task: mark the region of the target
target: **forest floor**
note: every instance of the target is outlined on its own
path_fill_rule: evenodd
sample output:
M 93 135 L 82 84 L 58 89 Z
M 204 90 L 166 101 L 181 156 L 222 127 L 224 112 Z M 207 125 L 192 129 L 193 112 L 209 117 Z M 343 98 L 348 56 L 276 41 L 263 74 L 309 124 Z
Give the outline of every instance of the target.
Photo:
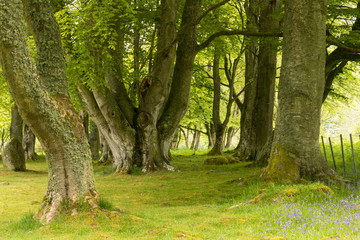
M 32 218 L 35 212 L 39 209 L 41 200 L 45 194 L 47 182 L 47 166 L 45 160 L 32 161 L 27 163 L 28 172 L 14 172 L 6 170 L 0 165 L 0 239 L 142 239 L 205 239 L 209 240 L 228 239 L 245 239 L 360 239 L 360 207 L 359 190 L 353 186 L 326 186 L 319 183 L 288 185 L 261 182 L 258 177 L 260 168 L 249 167 L 247 162 L 225 165 L 204 165 L 205 155 L 194 155 L 189 151 L 176 151 L 173 163 L 179 170 L 175 172 L 162 171 L 143 175 L 138 169 L 131 175 L 113 175 L 111 166 L 94 165 L 97 190 L 102 197 L 101 203 L 102 207 L 122 212 L 111 216 L 99 215 L 94 218 L 91 214 L 84 212 L 72 217 L 61 215 L 51 224 L 43 226 Z

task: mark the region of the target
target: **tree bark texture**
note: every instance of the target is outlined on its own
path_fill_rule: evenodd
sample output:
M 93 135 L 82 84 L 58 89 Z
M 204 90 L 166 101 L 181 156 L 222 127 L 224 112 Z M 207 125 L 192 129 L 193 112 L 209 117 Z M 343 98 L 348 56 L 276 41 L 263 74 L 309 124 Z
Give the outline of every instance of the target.
M 77 204 L 81 201 L 86 201 L 94 206 L 97 196 L 95 188 L 90 153 L 84 129 L 78 113 L 74 109 L 70 101 L 65 73 L 65 65 L 59 30 L 48 1 L 42 0 L 24 0 L 22 5 L 21 0 L 0 0 L 0 18 L 1 22 L 0 31 L 1 64 L 10 90 L 19 109 L 20 114 L 41 143 L 47 156 L 49 177 L 47 191 L 41 209 L 37 215 L 42 222 L 49 223 L 58 213 L 64 205 L 76 212 Z M 26 39 L 25 26 L 23 19 L 24 12 L 35 39 L 38 56 L 36 69 L 32 60 Z
M 270 136 L 273 129 L 273 114 L 276 70 L 276 62 L 277 54 L 276 39 L 274 38 L 272 43 L 264 42 L 260 41 L 258 45 L 258 53 L 256 51 L 257 47 L 257 43 L 250 43 L 249 50 L 247 54 L 246 61 L 247 72 L 246 70 L 246 84 L 250 84 L 249 88 L 245 91 L 244 110 L 241 126 L 241 133 L 240 148 L 238 155 L 242 160 L 249 161 L 254 161 L 257 154 L 265 144 Z M 279 7 L 279 1 L 259 0 L 259 6 L 250 6 L 248 11 L 254 12 L 258 11 L 259 17 L 259 23 L 258 30 L 261 32 L 270 32 L 276 30 L 279 25 L 279 21 L 272 15 Z M 254 26 L 254 23 L 249 22 L 250 26 Z M 254 50 L 258 55 L 254 57 Z M 254 19 L 249 19 L 249 21 L 254 21 Z M 258 17 L 254 16 L 255 20 Z M 269 39 L 264 40 L 269 42 Z
M 25 156 L 25 160 L 35 160 L 37 157 L 37 155 L 35 151 L 36 138 L 34 134 L 29 127 L 25 124 L 24 127 L 23 146 L 24 154 Z
M 18 171 L 26 171 L 25 157 L 24 152 L 22 147 L 23 131 L 23 121 L 19 113 L 16 105 L 14 105 L 11 110 L 11 117 L 10 136 L 10 140 L 5 146 L 3 150 L 2 157 L 3 162 L 5 167 L 11 170 Z
M 326 24 L 326 0 L 315 1 L 307 0 L 285 0 L 285 6 L 283 51 L 282 66 L 279 87 L 279 115 L 277 121 L 270 159 L 265 172 L 265 178 L 272 180 L 297 181 L 303 178 L 309 178 L 313 179 L 326 178 L 333 173 L 327 165 L 320 151 L 319 138 L 320 116 L 325 80 L 325 64 Z
M 238 145 L 238 150 L 234 155 L 238 157 L 243 161 L 251 161 L 255 156 L 255 141 L 256 137 L 255 133 L 255 129 L 253 125 L 253 118 L 256 94 L 257 66 L 258 43 L 255 39 L 247 38 L 247 41 L 245 55 L 245 84 L 246 88 L 244 96 L 244 100 L 243 104 L 241 108 L 240 131 L 240 141 Z M 250 0 L 245 3 L 246 4 L 245 8 L 247 19 L 247 27 L 248 31 L 257 32 L 259 31 L 258 21 L 259 15 L 259 5 L 258 0 Z

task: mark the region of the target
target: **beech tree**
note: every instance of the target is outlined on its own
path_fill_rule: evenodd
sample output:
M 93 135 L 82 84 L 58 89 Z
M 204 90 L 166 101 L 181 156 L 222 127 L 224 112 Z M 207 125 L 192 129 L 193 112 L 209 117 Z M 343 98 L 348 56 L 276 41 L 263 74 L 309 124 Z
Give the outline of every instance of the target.
M 85 101 L 87 110 L 108 144 L 112 153 L 117 172 L 125 173 L 130 172 L 134 165 L 141 166 L 144 172 L 160 169 L 174 170 L 170 163 L 170 148 L 172 139 L 181 119 L 185 114 L 188 108 L 194 60 L 197 53 L 209 45 L 214 38 L 210 37 L 201 44 L 197 43 L 197 26 L 210 11 L 225 4 L 226 0 L 209 7 L 205 12 L 201 12 L 202 0 L 186 0 L 183 8 L 179 30 L 177 30 L 177 19 L 178 5 L 176 0 L 162 0 L 158 12 L 158 20 L 156 24 L 157 40 L 154 61 L 149 64 L 149 71 L 139 85 L 140 97 L 135 105 L 129 92 L 124 75 L 126 71 L 124 64 L 124 22 L 119 18 L 126 9 L 119 7 L 118 1 L 113 2 L 112 11 L 118 12 L 109 19 L 109 31 L 115 33 L 113 38 L 101 40 L 99 32 L 94 32 L 93 44 L 86 43 L 88 55 L 94 59 L 95 64 L 90 67 L 100 74 L 89 75 L 85 72 L 79 73 L 79 76 L 85 75 L 92 79 L 85 85 L 79 85 L 79 89 Z M 97 16 L 96 8 L 101 7 L 101 2 L 91 1 L 87 4 L 94 4 L 93 14 L 88 17 L 87 26 L 91 26 Z M 107 56 L 111 60 L 106 62 Z
M 271 135 L 273 128 L 273 113 L 274 103 L 275 81 L 276 74 L 277 42 L 276 38 L 267 37 L 266 39 L 261 39 L 260 42 L 256 39 L 248 38 L 246 50 L 246 59 L 245 82 L 246 87 L 244 101 L 241 105 L 238 103 L 242 113 L 240 125 L 241 129 L 241 136 L 238 149 L 235 155 L 246 161 L 254 161 L 258 153 Z M 247 27 L 251 32 L 268 33 L 279 31 L 279 20 L 276 13 L 279 9 L 280 1 L 260 0 L 254 0 L 246 2 L 245 9 L 247 19 Z
M 325 64 L 326 58 L 325 54 L 326 34 L 326 14 L 327 0 L 316 1 L 306 0 L 285 0 L 285 8 L 283 42 L 283 53 L 282 64 L 279 87 L 279 98 L 278 115 L 273 144 L 268 166 L 265 171 L 265 178 L 275 180 L 297 181 L 302 178 L 323 179 L 329 179 L 333 173 L 325 161 L 320 151 L 319 138 L 320 116 L 323 94 L 325 83 Z
M 45 151 L 48 163 L 49 173 L 48 187 L 40 210 L 37 216 L 42 222 L 49 223 L 58 213 L 62 209 L 72 209 L 72 213 L 76 215 L 78 203 L 85 201 L 95 206 L 97 195 L 95 188 L 91 160 L 91 156 L 84 129 L 78 114 L 74 109 L 70 101 L 67 80 L 65 73 L 65 64 L 58 25 L 52 13 L 48 0 L 0 0 L 0 55 L 1 65 L 10 90 L 23 119 L 34 133 L 41 143 Z M 24 12 L 35 39 L 37 51 L 37 64 L 36 68 L 30 54 L 26 39 L 25 26 L 23 18 Z

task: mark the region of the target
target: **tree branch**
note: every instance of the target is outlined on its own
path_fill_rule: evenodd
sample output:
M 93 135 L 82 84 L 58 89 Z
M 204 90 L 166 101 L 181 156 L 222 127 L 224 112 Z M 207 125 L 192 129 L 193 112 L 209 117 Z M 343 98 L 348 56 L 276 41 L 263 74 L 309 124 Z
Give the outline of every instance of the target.
M 356 53 L 360 53 L 360 49 L 359 48 L 355 48 L 349 47 L 343 44 L 333 40 L 330 38 L 328 38 L 326 39 L 327 43 L 328 43 L 332 45 L 334 45 L 342 49 L 346 50 L 350 52 Z
M 220 7 L 230 1 L 231 0 L 225 0 L 223 1 L 213 5 L 207 10 L 192 24 L 197 25 L 198 25 L 205 16 L 206 16 L 212 11 Z
M 209 45 L 213 41 L 217 38 L 222 36 L 241 35 L 245 36 L 264 37 L 282 37 L 282 33 L 280 32 L 252 32 L 240 30 L 225 30 L 213 34 L 205 41 L 201 44 L 197 46 L 197 52 L 201 51 L 203 49 Z

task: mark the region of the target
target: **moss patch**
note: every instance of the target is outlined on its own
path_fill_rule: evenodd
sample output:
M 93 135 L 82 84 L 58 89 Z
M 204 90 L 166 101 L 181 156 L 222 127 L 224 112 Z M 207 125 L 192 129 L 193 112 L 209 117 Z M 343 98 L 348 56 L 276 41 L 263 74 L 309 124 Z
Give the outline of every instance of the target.
M 239 163 L 241 161 L 237 158 L 232 156 L 221 156 L 223 157 L 210 158 L 205 160 L 204 163 L 206 165 L 223 165 Z

